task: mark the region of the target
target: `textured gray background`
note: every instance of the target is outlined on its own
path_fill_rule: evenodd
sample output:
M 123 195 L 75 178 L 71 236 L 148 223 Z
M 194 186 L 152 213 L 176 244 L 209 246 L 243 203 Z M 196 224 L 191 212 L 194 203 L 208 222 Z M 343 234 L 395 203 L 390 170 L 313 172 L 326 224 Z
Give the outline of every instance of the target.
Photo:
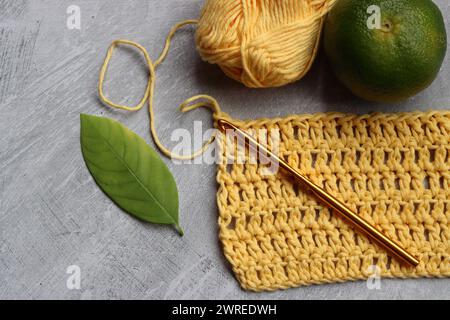
M 96 186 L 84 165 L 79 146 L 79 113 L 101 114 L 118 119 L 152 143 L 148 131 L 148 113 L 144 110 L 133 114 L 109 110 L 99 103 L 96 91 L 98 71 L 107 48 L 112 40 L 122 38 L 134 39 L 147 47 L 152 57 L 156 57 L 161 49 L 165 35 L 173 24 L 181 20 L 198 16 L 203 1 L 173 0 L 169 1 L 149 0 L 92 1 L 84 0 L 0 0 L 0 298 L 27 298 L 92 299 L 109 298 L 168 299 L 172 298 L 277 299 L 367 299 L 450 298 L 450 279 L 382 280 L 380 290 L 368 290 L 365 282 L 313 286 L 260 294 L 244 292 L 240 288 L 224 258 L 218 241 L 215 172 L 214 165 L 175 165 L 167 160 L 179 185 L 181 222 L 186 234 L 181 239 L 172 228 L 144 224 L 123 213 Z M 225 111 L 238 118 L 251 118 L 323 111 L 341 111 L 363 113 L 373 111 L 410 111 L 418 109 L 450 109 L 450 53 L 438 78 L 429 89 L 409 101 L 394 105 L 371 104 L 354 98 L 334 79 L 321 53 L 315 66 L 304 80 L 280 89 L 251 90 L 225 77 L 218 68 L 202 62 L 195 51 L 192 29 L 187 28 L 176 36 L 170 55 L 157 74 L 155 105 L 157 129 L 164 142 L 171 147 L 170 135 L 173 129 L 180 127 L 192 130 L 194 120 L 204 120 L 204 130 L 211 126 L 210 113 L 201 110 L 182 116 L 177 109 L 179 102 L 194 94 L 207 93 L 217 97 Z M 131 104 L 138 101 L 145 85 L 146 71 L 141 58 L 128 50 L 120 49 L 113 59 L 106 91 L 113 100 Z M 67 290 L 66 285 L 66 268 L 72 264 L 80 265 L 82 274 L 81 290 Z M 73 3 L 81 7 L 81 30 L 68 30 L 66 26 L 66 8 Z M 450 3 L 446 0 L 438 0 L 440 6 L 449 25 Z

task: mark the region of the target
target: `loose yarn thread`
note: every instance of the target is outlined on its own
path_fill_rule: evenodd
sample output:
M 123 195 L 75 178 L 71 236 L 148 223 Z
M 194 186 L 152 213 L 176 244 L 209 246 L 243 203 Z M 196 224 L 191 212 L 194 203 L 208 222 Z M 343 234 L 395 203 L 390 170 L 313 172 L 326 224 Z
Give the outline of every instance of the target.
M 135 112 L 143 108 L 146 103 L 148 104 L 150 131 L 155 144 L 164 155 L 170 158 L 180 160 L 190 160 L 202 154 L 214 140 L 216 136 L 212 135 L 208 141 L 204 143 L 200 149 L 188 155 L 181 155 L 175 154 L 162 144 L 157 133 L 155 126 L 153 102 L 156 73 L 156 69 L 166 58 L 170 48 L 171 40 L 176 32 L 181 28 L 187 25 L 197 24 L 198 20 L 187 20 L 175 25 L 169 33 L 166 39 L 164 47 L 159 57 L 153 62 L 150 57 L 147 50 L 141 45 L 133 41 L 121 39 L 113 41 L 108 50 L 104 61 L 100 71 L 98 87 L 99 98 L 104 104 L 114 108 Z M 126 45 L 131 46 L 139 50 L 143 55 L 147 64 L 149 72 L 149 79 L 143 97 L 137 105 L 133 106 L 122 105 L 114 102 L 107 98 L 104 92 L 103 88 L 107 70 L 115 49 L 120 45 Z M 216 118 L 222 113 L 219 105 L 215 98 L 205 94 L 194 96 L 185 100 L 179 107 L 182 113 L 202 107 L 209 108 L 213 113 L 213 117 Z
M 331 211 L 317 203 L 289 180 L 262 176 L 254 165 L 233 165 L 230 171 L 226 163 L 219 163 L 217 178 L 219 189 L 217 195 L 220 237 L 226 255 L 242 288 L 257 291 L 282 289 L 301 285 L 361 279 L 368 277 L 367 266 L 379 265 L 382 277 L 450 277 L 449 260 L 449 219 L 450 215 L 449 192 L 449 147 L 450 117 L 448 112 L 384 114 L 358 116 L 338 114 L 294 115 L 280 119 L 260 119 L 249 121 L 232 120 L 243 129 L 264 127 L 280 129 L 282 141 L 280 153 L 318 184 L 322 184 L 333 194 L 338 194 L 368 219 L 421 258 L 421 264 L 415 270 L 408 270 L 390 260 L 386 253 L 355 233 L 348 225 L 332 216 Z M 167 37 L 161 55 L 153 62 L 145 48 L 136 42 L 116 39 L 110 46 L 100 72 L 98 90 L 101 101 L 111 107 L 129 111 L 139 111 L 148 102 L 150 131 L 156 145 L 163 154 L 174 159 L 187 160 L 202 154 L 215 137 L 211 137 L 200 149 L 187 156 L 174 154 L 161 143 L 155 128 L 153 102 L 156 69 L 168 55 L 172 38 L 177 30 L 187 25 L 198 24 L 196 39 L 199 52 L 206 61 L 218 64 L 226 74 L 250 87 L 278 86 L 302 76 L 309 70 L 317 50 L 321 20 L 334 1 L 317 0 L 305 1 L 262 0 L 256 1 L 232 0 L 226 1 L 208 0 L 200 20 L 187 20 L 174 26 Z M 102 90 L 108 67 L 115 48 L 120 45 L 132 46 L 143 54 L 149 69 L 149 79 L 142 100 L 135 106 L 126 106 L 109 101 Z M 221 109 L 217 101 L 209 95 L 196 95 L 184 101 L 180 106 L 182 113 L 205 106 L 213 112 L 214 119 L 228 117 Z M 288 17 L 292 23 L 280 28 L 284 32 L 262 36 L 261 30 L 276 21 L 282 21 L 281 17 Z M 297 47 L 292 38 L 293 34 L 302 34 L 310 42 Z M 297 3 L 306 20 L 294 22 L 294 7 Z M 275 52 L 287 38 L 285 55 Z M 299 52 L 303 52 L 298 64 L 290 65 Z M 266 47 L 263 42 L 273 38 L 277 41 Z M 273 10 L 275 19 L 265 16 L 269 9 Z M 220 9 L 227 7 L 227 15 L 220 16 Z M 429 189 L 420 182 L 428 178 Z M 217 139 L 222 146 L 224 137 L 220 135 Z M 316 29 L 318 18 L 320 26 Z

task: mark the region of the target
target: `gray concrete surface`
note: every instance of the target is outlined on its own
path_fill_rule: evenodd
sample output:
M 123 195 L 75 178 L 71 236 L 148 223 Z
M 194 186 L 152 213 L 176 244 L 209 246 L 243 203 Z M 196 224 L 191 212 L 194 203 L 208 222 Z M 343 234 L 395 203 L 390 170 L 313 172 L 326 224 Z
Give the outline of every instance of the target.
M 218 241 L 215 172 L 215 167 L 206 165 L 176 165 L 166 160 L 179 185 L 181 222 L 186 234 L 181 239 L 172 228 L 144 224 L 123 213 L 97 187 L 84 165 L 79 144 L 79 113 L 100 114 L 118 119 L 152 144 L 148 130 L 148 116 L 145 110 L 133 114 L 109 110 L 99 103 L 96 91 L 98 71 L 111 40 L 122 38 L 135 40 L 147 47 L 152 57 L 156 57 L 161 49 L 164 37 L 172 25 L 181 20 L 198 16 L 203 1 L 109 0 L 98 1 L 80 0 L 0 0 L 0 298 L 56 299 L 202 299 L 267 299 L 429 299 L 450 299 L 450 279 L 381 280 L 381 290 L 368 290 L 365 281 L 305 287 L 269 293 L 250 293 L 241 290 L 224 258 Z M 280 89 L 251 90 L 225 77 L 217 67 L 203 63 L 195 51 L 192 28 L 177 34 L 168 59 L 158 71 L 155 102 L 157 129 L 166 144 L 173 146 L 169 136 L 173 129 L 180 127 L 192 130 L 194 120 L 204 120 L 204 130 L 211 126 L 210 114 L 206 111 L 198 111 L 182 116 L 177 109 L 177 104 L 193 94 L 206 93 L 216 96 L 225 111 L 238 118 L 269 117 L 323 111 L 339 111 L 363 113 L 373 111 L 402 111 L 436 109 L 450 109 L 450 53 L 439 76 L 429 89 L 406 102 L 394 105 L 372 104 L 354 98 L 333 77 L 322 53 L 312 71 L 301 81 Z M 106 84 L 108 95 L 115 100 L 131 104 L 138 101 L 145 85 L 146 71 L 142 60 L 138 55 L 122 49 L 113 58 L 109 80 Z M 81 30 L 69 30 L 66 26 L 68 5 L 78 5 L 81 10 Z M 69 276 L 66 272 L 69 265 L 78 265 L 81 270 L 81 290 L 69 290 L 65 284 Z M 446 0 L 438 0 L 439 4 L 450 30 L 450 3 Z

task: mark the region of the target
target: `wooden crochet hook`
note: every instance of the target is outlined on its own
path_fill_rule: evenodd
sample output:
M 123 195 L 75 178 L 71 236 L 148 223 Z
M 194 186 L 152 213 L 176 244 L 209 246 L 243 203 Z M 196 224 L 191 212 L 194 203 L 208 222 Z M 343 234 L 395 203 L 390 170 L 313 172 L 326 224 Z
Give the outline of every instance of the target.
M 217 123 L 220 129 L 225 132 L 228 129 L 232 129 L 245 140 L 248 145 L 252 147 L 258 147 L 271 161 L 275 161 L 281 167 L 294 176 L 308 188 L 313 191 L 316 196 L 325 204 L 337 212 L 349 223 L 359 231 L 374 241 L 383 248 L 400 261 L 414 267 L 419 264 L 419 260 L 408 252 L 397 243 L 383 234 L 367 221 L 355 213 L 342 202 L 315 184 L 283 160 L 271 152 L 264 146 L 259 143 L 251 136 L 227 120 L 223 119 L 219 119 Z

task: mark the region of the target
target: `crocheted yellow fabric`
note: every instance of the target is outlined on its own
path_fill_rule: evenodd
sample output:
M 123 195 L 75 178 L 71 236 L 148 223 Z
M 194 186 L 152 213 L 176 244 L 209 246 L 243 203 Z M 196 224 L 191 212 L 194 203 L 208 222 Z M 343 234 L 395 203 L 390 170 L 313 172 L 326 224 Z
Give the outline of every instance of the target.
M 402 266 L 364 236 L 354 231 L 349 225 L 309 194 L 291 178 L 282 174 L 262 176 L 260 164 L 219 164 L 217 177 L 219 188 L 217 196 L 219 211 L 220 238 L 223 244 L 224 253 L 243 288 L 256 291 L 282 289 L 296 286 L 367 278 L 378 265 L 381 277 L 439 277 L 450 276 L 450 225 L 450 112 L 413 113 L 364 115 L 324 114 L 293 116 L 281 119 L 249 121 L 231 120 L 243 129 L 278 129 L 280 133 L 279 154 L 314 182 L 343 201 L 388 236 L 398 242 L 407 250 L 420 259 L 420 265 L 415 268 Z M 222 157 L 226 157 L 224 135 L 220 139 Z

